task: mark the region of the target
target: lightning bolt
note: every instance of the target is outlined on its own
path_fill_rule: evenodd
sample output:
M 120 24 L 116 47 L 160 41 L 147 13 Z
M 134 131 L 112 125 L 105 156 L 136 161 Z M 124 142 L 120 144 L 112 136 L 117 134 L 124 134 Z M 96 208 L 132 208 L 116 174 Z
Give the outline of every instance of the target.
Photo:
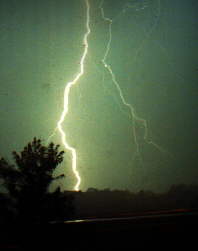
M 57 128 L 60 133 L 62 143 L 66 150 L 70 152 L 71 153 L 72 165 L 72 170 L 77 180 L 76 185 L 75 183 L 74 189 L 75 191 L 79 191 L 80 184 L 81 182 L 81 178 L 79 173 L 77 169 L 77 155 L 76 150 L 74 147 L 70 146 L 68 142 L 67 142 L 65 130 L 64 132 L 63 127 L 63 123 L 69 111 L 69 100 L 70 92 L 73 86 L 77 84 L 78 81 L 84 73 L 84 65 L 85 61 L 88 51 L 88 37 L 91 31 L 90 28 L 90 8 L 89 1 L 85 0 L 86 8 L 86 32 L 84 35 L 83 40 L 84 50 L 82 56 L 80 60 L 80 69 L 79 71 L 71 82 L 68 82 L 65 86 L 64 93 L 64 97 L 63 110 L 59 120 L 57 123 L 56 131 Z M 49 137 L 53 136 L 54 132 L 53 134 Z
M 83 37 L 84 50 L 80 60 L 80 67 L 79 71 L 71 82 L 66 83 L 64 91 L 63 106 L 63 110 L 61 114 L 60 118 L 57 123 L 57 125 L 53 132 L 49 137 L 48 140 L 55 135 L 56 132 L 59 131 L 61 138 L 62 143 L 65 149 L 71 153 L 72 169 L 73 173 L 77 180 L 75 185 L 73 189 L 78 192 L 81 182 L 81 178 L 79 173 L 77 169 L 77 153 L 75 148 L 69 145 L 67 140 L 66 133 L 63 128 L 63 124 L 67 115 L 69 111 L 69 102 L 70 92 L 73 86 L 76 85 L 84 73 L 84 66 L 86 57 L 88 53 L 89 44 L 88 43 L 88 37 L 91 32 L 90 27 L 90 7 L 89 0 L 84 0 L 86 7 L 86 31 Z M 104 55 L 101 61 L 103 65 L 110 75 L 113 82 L 117 90 L 123 105 L 128 109 L 132 123 L 132 132 L 134 139 L 136 150 L 135 156 L 139 156 L 141 160 L 140 148 L 140 144 L 137 137 L 136 126 L 141 124 L 144 130 L 143 138 L 145 142 L 152 145 L 162 152 L 166 152 L 165 150 L 153 141 L 148 138 L 148 128 L 147 121 L 143 118 L 139 117 L 136 113 L 135 108 L 129 103 L 127 101 L 124 96 L 123 92 L 118 82 L 110 64 L 107 63 L 107 58 L 109 54 L 111 48 L 112 38 L 112 30 L 113 20 L 105 16 L 104 10 L 103 6 L 104 0 L 101 0 L 99 7 L 101 14 L 102 19 L 108 24 L 108 38 Z M 147 34 L 148 37 L 152 31 Z M 138 51 L 141 49 L 139 47 Z
M 144 141 L 148 144 L 152 145 L 160 151 L 164 153 L 167 151 L 150 139 L 148 137 L 148 124 L 146 120 L 146 119 L 139 117 L 136 113 L 135 109 L 131 104 L 127 102 L 125 98 L 122 90 L 118 82 L 110 64 L 107 63 L 107 59 L 109 52 L 111 48 L 112 38 L 112 31 L 113 19 L 109 19 L 111 18 L 105 16 L 104 10 L 103 6 L 104 0 L 102 0 L 100 3 L 99 7 L 101 14 L 102 19 L 107 23 L 108 23 L 108 38 L 104 55 L 101 61 L 104 67 L 106 68 L 110 75 L 113 83 L 117 89 L 118 93 L 123 105 L 129 110 L 130 118 L 132 122 L 132 132 L 136 148 L 136 156 L 139 156 L 141 161 L 140 146 L 137 136 L 136 127 L 137 124 L 141 124 L 144 130 L 143 137 Z M 151 31 L 153 30 L 154 27 L 152 27 Z M 151 33 L 150 31 L 149 36 L 150 34 Z

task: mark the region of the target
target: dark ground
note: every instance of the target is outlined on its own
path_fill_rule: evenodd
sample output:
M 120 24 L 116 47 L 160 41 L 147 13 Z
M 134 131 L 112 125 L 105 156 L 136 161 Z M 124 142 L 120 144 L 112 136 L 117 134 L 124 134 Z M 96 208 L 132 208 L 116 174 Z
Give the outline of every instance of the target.
M 137 250 L 144 248 L 149 248 L 161 250 L 168 250 L 184 248 L 187 250 L 197 250 L 198 239 L 197 235 L 198 219 L 198 212 L 195 210 L 191 211 L 185 210 L 176 210 L 178 211 L 173 211 L 149 213 L 136 216 L 130 216 L 119 218 L 103 218 L 83 220 L 73 221 L 62 223 L 52 223 L 45 225 L 37 225 L 1 226 L 0 249 L 3 250 L 14 250 L 24 248 L 28 250 L 32 248 L 35 250 L 40 249 L 52 248 L 55 250 Z

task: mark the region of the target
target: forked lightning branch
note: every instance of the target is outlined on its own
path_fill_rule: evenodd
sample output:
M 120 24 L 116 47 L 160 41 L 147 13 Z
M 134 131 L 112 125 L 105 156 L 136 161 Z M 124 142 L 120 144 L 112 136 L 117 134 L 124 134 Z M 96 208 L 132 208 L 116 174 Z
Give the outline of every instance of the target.
M 86 16 L 85 29 L 86 27 L 85 33 L 83 37 L 83 43 L 84 47 L 82 55 L 80 59 L 80 68 L 73 80 L 67 83 L 66 83 L 64 91 L 63 110 L 61 114 L 59 121 L 58 119 L 56 130 L 60 131 L 61 139 L 62 143 L 65 149 L 70 152 L 71 156 L 71 160 L 72 170 L 75 177 L 76 181 L 74 188 L 75 191 L 79 191 L 81 182 L 81 178 L 77 166 L 77 153 L 75 148 L 71 146 L 68 142 L 66 133 L 63 128 L 63 124 L 67 115 L 69 111 L 70 93 L 73 86 L 76 85 L 84 73 L 84 68 L 85 62 L 88 52 L 89 46 L 88 42 L 88 38 L 91 32 L 90 27 L 90 7 L 89 0 L 84 0 L 86 7 Z M 134 155 L 138 156 L 141 160 L 140 147 L 136 131 L 136 125 L 139 124 L 144 128 L 144 133 L 143 137 L 145 142 L 152 145 L 162 152 L 164 152 L 164 150 L 154 142 L 148 138 L 148 130 L 147 121 L 143 118 L 139 117 L 136 113 L 134 108 L 131 104 L 127 102 L 125 98 L 119 83 L 117 82 L 115 74 L 112 69 L 110 64 L 106 62 L 111 48 L 112 38 L 112 30 L 113 20 L 105 16 L 103 5 L 104 1 L 102 0 L 99 6 L 100 11 L 102 20 L 107 23 L 108 31 L 108 38 L 106 42 L 106 47 L 102 61 L 104 67 L 110 75 L 116 89 L 119 95 L 121 101 L 123 105 L 126 109 L 129 112 L 132 124 L 132 132 L 135 143 L 136 149 Z M 50 137 L 54 135 L 52 134 Z

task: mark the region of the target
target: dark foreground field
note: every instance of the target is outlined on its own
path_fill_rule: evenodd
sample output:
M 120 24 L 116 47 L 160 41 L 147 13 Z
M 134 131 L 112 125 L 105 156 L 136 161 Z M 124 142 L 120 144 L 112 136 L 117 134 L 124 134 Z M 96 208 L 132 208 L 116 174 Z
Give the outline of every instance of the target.
M 53 248 L 55 250 L 137 250 L 141 248 L 151 248 L 161 250 L 168 250 L 184 248 L 187 250 L 197 250 L 198 240 L 198 211 L 179 210 L 174 211 L 160 212 L 151 213 L 151 212 L 140 215 L 133 215 L 125 217 L 115 218 L 105 218 L 78 220 L 61 223 L 53 222 L 46 225 L 37 225 L 31 226 L 27 224 L 18 226 L 1 226 L 0 246 L 1 250 L 14 250 L 20 248 L 24 248 L 27 250 L 32 248 L 37 249 Z

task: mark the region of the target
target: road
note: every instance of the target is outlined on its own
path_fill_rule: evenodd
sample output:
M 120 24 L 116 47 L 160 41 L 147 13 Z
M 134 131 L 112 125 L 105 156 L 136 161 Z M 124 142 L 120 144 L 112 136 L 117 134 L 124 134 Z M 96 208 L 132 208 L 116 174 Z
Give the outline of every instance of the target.
M 7 232 L 7 240 L 6 237 L 6 231 L 4 231 L 4 241 L 1 236 L 1 247 L 11 246 L 12 250 L 17 247 L 23 247 L 27 248 L 31 247 L 36 248 L 48 248 L 52 247 L 56 250 L 60 249 L 63 250 L 125 250 L 134 250 L 149 248 L 161 250 L 166 247 L 167 250 L 174 249 L 178 250 L 186 247 L 187 250 L 191 250 L 190 246 L 197 248 L 198 211 L 181 210 L 153 212 L 149 212 L 142 214 L 129 216 L 89 219 L 83 219 L 61 222 L 53 222 L 49 224 L 29 226 L 28 224 L 24 226 L 15 226 Z

